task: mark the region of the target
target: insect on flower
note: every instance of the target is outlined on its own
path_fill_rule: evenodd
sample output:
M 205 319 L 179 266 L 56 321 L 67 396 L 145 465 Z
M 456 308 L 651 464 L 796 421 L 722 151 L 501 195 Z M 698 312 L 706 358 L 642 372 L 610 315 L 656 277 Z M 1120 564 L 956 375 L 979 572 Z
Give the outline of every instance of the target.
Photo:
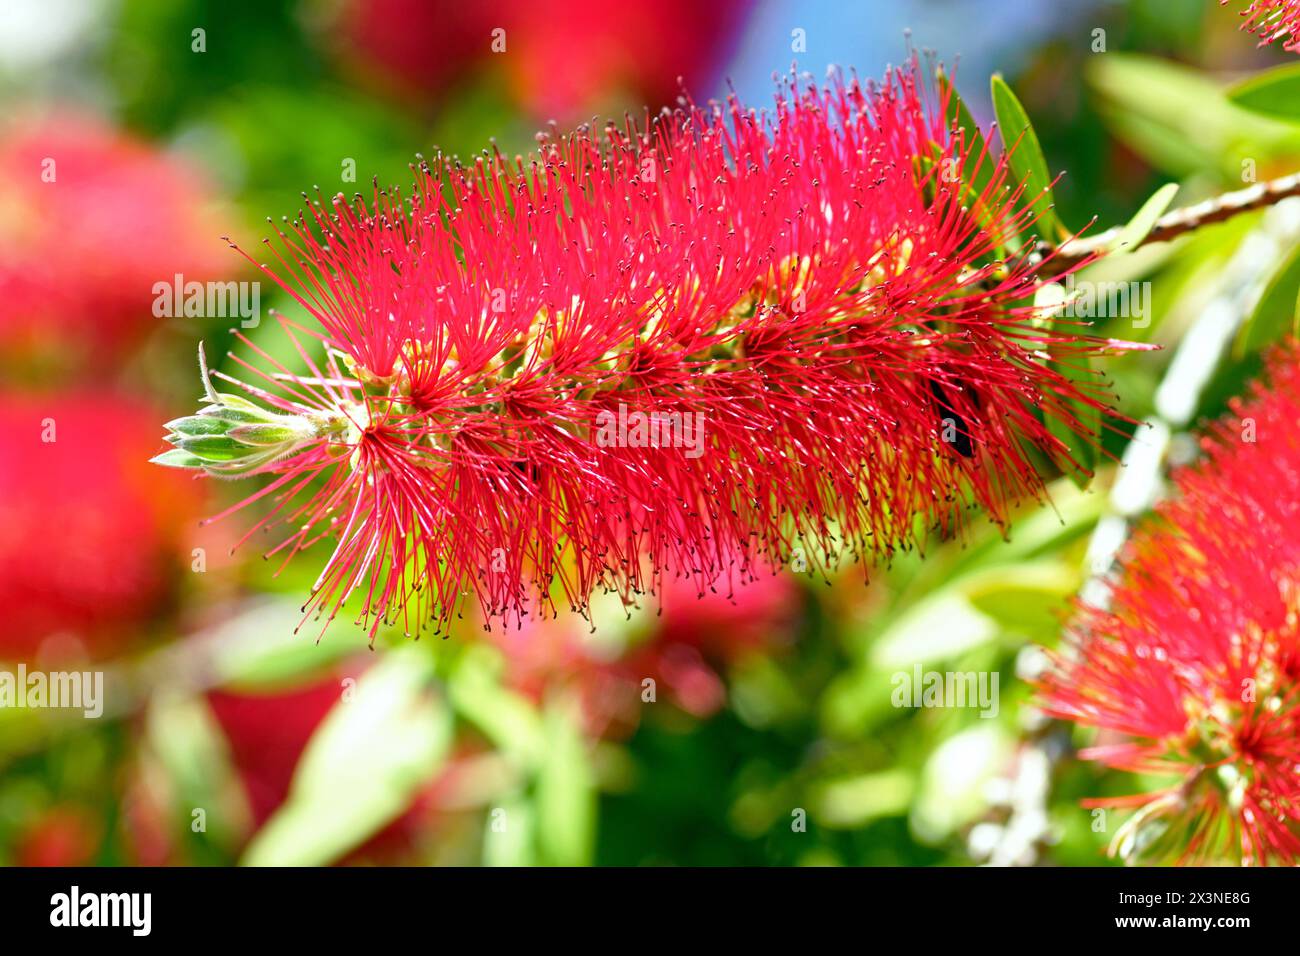
M 360 623 L 444 624 L 470 594 L 487 620 L 586 607 L 596 589 L 617 590 L 628 603 L 672 577 L 689 577 L 700 590 L 771 572 L 798 550 L 822 570 L 842 554 L 875 559 L 918 544 L 930 531 L 955 532 L 975 505 L 1003 523 L 1011 500 L 1043 492 L 1035 463 L 1045 458 L 1066 469 L 1097 439 L 1075 416 L 1107 407 L 1101 382 L 1084 370 L 1088 357 L 1125 344 L 1081 336 L 1082 327 L 1047 321 L 1030 303 L 1041 284 L 1031 231 L 1043 206 L 976 137 L 949 122 L 949 94 L 928 87 L 916 58 L 878 84 L 836 78 L 828 87 L 790 82 L 764 114 L 737 102 L 683 105 L 644 122 L 544 137 L 531 160 L 489 152 L 472 164 L 420 163 L 411 197 L 376 188 L 369 200 L 310 202 L 261 267 L 307 310 L 319 328 L 283 321 L 307 371 L 294 372 L 247 342 L 263 365 L 236 357 L 250 381 L 217 374 L 242 394 L 206 392 L 207 410 L 171 424 L 176 449 L 160 460 L 220 476 L 275 475 L 253 498 L 275 502 L 256 528 L 280 520 L 294 528 L 272 553 L 290 557 L 321 538 L 336 542 L 307 607 L 332 618 L 351 592 L 360 591 Z M 1078 433 L 1073 448 L 1046 427 L 1051 419 Z M 617 420 L 626 439 L 610 441 L 599 425 Z M 690 447 L 654 436 L 681 436 L 690 422 Z
M 1125 797 L 1091 801 L 1090 806 L 1138 808 L 1116 833 L 1111 852 L 1131 859 L 1171 857 L 1185 863 L 1296 864 L 1300 859 L 1300 543 L 1293 532 L 1300 517 L 1300 356 L 1293 345 L 1271 357 L 1269 385 L 1260 385 L 1202 440 L 1206 460 L 1174 475 L 1178 493 L 1131 538 L 1110 608 L 1084 607 L 1071 629 L 1071 638 L 1040 690 L 1048 713 L 1101 731 L 1101 738 L 1081 755 L 1130 772 L 1177 776 L 1172 787 Z

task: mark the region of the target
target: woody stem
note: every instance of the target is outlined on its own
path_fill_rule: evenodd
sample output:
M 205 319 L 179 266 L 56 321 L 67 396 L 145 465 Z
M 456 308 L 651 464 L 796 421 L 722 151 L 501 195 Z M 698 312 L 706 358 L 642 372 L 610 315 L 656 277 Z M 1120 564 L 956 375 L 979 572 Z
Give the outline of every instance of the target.
M 1300 172 L 1240 190 L 1219 195 L 1199 203 L 1169 212 L 1157 221 L 1142 244 L 1169 241 L 1203 226 L 1227 220 L 1241 213 L 1270 206 L 1290 197 L 1300 196 Z M 1051 277 L 1067 271 L 1082 262 L 1107 250 L 1123 231 L 1123 227 L 1116 227 L 1094 236 L 1069 240 L 1059 248 L 1043 243 L 1037 252 L 1044 260 L 1039 274 Z

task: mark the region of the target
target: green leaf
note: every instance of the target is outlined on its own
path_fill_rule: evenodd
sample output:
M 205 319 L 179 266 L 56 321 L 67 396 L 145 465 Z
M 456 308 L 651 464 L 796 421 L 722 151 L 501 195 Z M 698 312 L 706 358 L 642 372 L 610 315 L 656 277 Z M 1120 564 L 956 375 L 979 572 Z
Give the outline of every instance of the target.
M 1017 186 L 1021 181 L 1025 183 L 1024 201 L 1041 215 L 1034 228 L 1045 240 L 1054 241 L 1064 235 L 1064 230 L 1053 208 L 1052 182 L 1039 140 L 1021 103 L 1000 75 L 995 74 L 990 81 L 994 109 L 1000 128 L 1004 147 L 1008 152 L 1008 161 Z
M 153 696 L 146 712 L 145 727 L 150 753 L 167 773 L 176 805 L 185 808 L 185 816 L 189 819 L 193 808 L 204 808 L 206 837 L 195 838 L 208 841 L 228 852 L 235 852 L 242 837 L 240 832 L 248 823 L 239 780 L 231 762 L 226 740 L 219 724 L 202 696 L 190 696 L 175 690 L 159 690 Z
M 1045 559 L 988 568 L 973 574 L 963 581 L 960 588 L 974 607 L 995 620 L 1004 629 L 1038 640 L 1053 640 L 1059 631 L 1061 620 L 1081 582 L 1076 564 Z
M 1144 242 L 1159 219 L 1168 208 L 1179 189 L 1178 183 L 1169 183 L 1157 190 L 1143 205 L 1109 246 L 1108 252 L 1132 252 Z
M 1066 473 L 1080 489 L 1086 489 L 1090 483 L 1096 468 L 1097 450 L 1095 444 L 1099 439 L 1101 424 L 1101 410 L 1091 405 L 1077 400 L 1067 400 L 1067 407 L 1078 423 L 1081 432 L 1049 410 L 1044 410 L 1044 419 L 1049 432 L 1066 445 L 1074 463 L 1065 467 Z M 1096 380 L 1090 357 L 1085 353 L 1070 353 L 1068 363 L 1054 356 L 1048 365 L 1076 384 L 1086 394 L 1095 386 Z
M 296 768 L 288 799 L 255 835 L 242 861 L 246 865 L 311 866 L 333 862 L 363 843 L 406 810 L 419 791 L 436 777 L 452 739 L 452 715 L 445 702 L 433 688 L 433 661 L 425 646 L 412 643 L 389 652 L 359 679 L 348 700 L 341 690 L 340 700 L 317 728 Z
M 1270 279 L 1251 314 L 1240 329 L 1234 343 L 1234 356 L 1240 359 L 1300 330 L 1297 313 L 1297 299 L 1300 295 L 1300 246 L 1296 246 L 1284 260 Z
M 838 829 L 860 829 L 875 820 L 884 817 L 905 815 L 916 791 L 916 778 L 910 770 L 893 769 L 833 778 L 813 783 L 809 790 L 812 813 L 820 825 Z
M 542 759 L 545 751 L 545 737 L 541 719 L 533 705 L 528 699 L 504 687 L 495 679 L 485 652 L 469 648 L 447 679 L 448 695 L 456 711 L 488 737 L 497 748 L 524 766 L 532 766 Z
M 1273 160 L 1288 160 L 1300 149 L 1300 127 L 1229 103 L 1221 86 L 1194 68 L 1153 57 L 1114 52 L 1089 59 L 1086 70 L 1089 83 L 1095 89 L 1098 111 L 1117 137 L 1157 168 L 1179 178 L 1215 171 L 1226 181 L 1241 184 L 1242 162 L 1249 158 L 1262 166 Z
M 581 711 L 576 703 L 567 701 L 553 703 L 545 713 L 546 751 L 537 781 L 536 799 L 539 849 L 542 861 L 548 865 L 567 866 L 590 865 L 593 856 L 596 802 L 593 775 L 588 759 L 586 742 L 580 728 Z
M 1252 76 L 1230 87 L 1227 92 L 1228 99 L 1239 106 L 1261 114 L 1293 121 L 1300 121 L 1300 63 L 1284 65 Z
M 491 807 L 488 812 L 483 842 L 482 862 L 486 867 L 526 867 L 538 864 L 534 834 L 536 826 L 536 812 L 523 794 L 515 794 L 497 801 L 498 805 Z
M 150 458 L 150 462 L 168 467 L 190 469 L 203 468 L 205 464 L 204 460 L 179 449 L 172 449 Z
M 998 631 L 994 621 L 971 604 L 964 596 L 951 590 L 944 590 L 932 594 L 897 616 L 879 636 L 870 651 L 870 663 L 875 669 L 890 670 L 952 659 L 997 637 Z
M 210 666 L 214 678 L 222 687 L 232 687 L 242 693 L 282 691 L 284 687 L 310 679 L 342 658 L 360 652 L 351 624 L 341 616 L 329 624 L 318 642 L 319 626 L 294 633 L 304 618 L 298 601 L 269 598 L 250 602 L 238 613 L 202 633 L 202 638 L 211 648 Z
M 937 76 L 940 95 L 947 97 L 947 122 L 949 127 L 956 125 L 964 131 L 965 160 L 963 164 L 962 179 L 974 195 L 982 195 L 990 182 L 995 164 L 992 154 L 987 153 L 984 138 L 978 125 L 944 72 L 939 70 Z M 982 154 L 984 161 L 978 162 Z

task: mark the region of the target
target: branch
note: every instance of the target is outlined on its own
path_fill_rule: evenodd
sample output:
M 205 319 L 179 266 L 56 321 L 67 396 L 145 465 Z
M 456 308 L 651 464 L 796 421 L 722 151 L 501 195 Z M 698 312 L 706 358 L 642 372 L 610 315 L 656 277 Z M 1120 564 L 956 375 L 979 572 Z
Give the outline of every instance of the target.
M 1174 210 L 1158 219 L 1142 244 L 1169 241 L 1203 226 L 1227 220 L 1241 213 L 1270 206 L 1290 197 L 1300 196 L 1300 172 L 1237 191 L 1223 194 L 1193 205 Z M 1091 258 L 1103 253 L 1123 233 L 1123 227 L 1116 227 L 1094 236 L 1069 240 L 1058 248 L 1044 242 L 1036 252 L 1043 258 L 1040 274 L 1050 277 L 1061 274 Z

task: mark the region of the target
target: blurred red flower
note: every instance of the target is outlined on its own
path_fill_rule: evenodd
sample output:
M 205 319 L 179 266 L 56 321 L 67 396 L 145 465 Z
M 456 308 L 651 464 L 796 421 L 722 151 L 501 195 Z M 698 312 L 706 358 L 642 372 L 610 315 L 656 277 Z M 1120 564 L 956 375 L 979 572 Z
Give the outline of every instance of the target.
M 1272 357 L 1269 386 L 1261 384 L 1203 439 L 1205 461 L 1175 473 L 1176 495 L 1131 538 L 1110 608 L 1085 607 L 1072 626 L 1072 638 L 1042 687 L 1044 707 L 1050 714 L 1101 730 L 1099 741 L 1082 755 L 1131 772 L 1180 775 L 1170 788 L 1091 804 L 1140 808 L 1118 833 L 1112 849 L 1121 855 L 1171 856 L 1182 862 L 1300 863 L 1300 538 L 1294 533 L 1300 521 L 1300 355 L 1293 346 Z
M 0 659 L 30 659 L 51 636 L 69 637 L 92 657 L 106 656 L 140 635 L 141 627 L 164 607 L 181 571 L 191 566 L 191 546 L 185 535 L 195 531 L 204 499 L 201 488 L 187 477 L 151 466 L 146 459 L 157 447 L 157 411 L 137 400 L 87 392 L 58 396 L 0 393 L 0 605 L 5 611 L 5 626 L 0 629 Z
M 295 767 L 313 732 L 341 697 L 341 679 L 332 676 L 321 681 L 271 694 L 254 694 L 217 690 L 208 693 L 208 702 L 227 739 L 232 759 L 248 797 L 255 828 L 259 828 L 284 801 L 287 796 Z
M 90 811 L 73 805 L 60 805 L 44 810 L 20 834 L 15 844 L 14 859 L 17 865 L 25 867 L 56 867 L 85 866 L 91 864 L 101 842 L 102 826 L 97 816 Z
M 654 680 L 656 700 L 660 692 L 681 709 L 697 717 L 709 717 L 725 704 L 727 694 L 721 671 L 752 653 L 775 651 L 791 642 L 798 617 L 799 589 L 787 575 L 765 575 L 729 591 L 705 591 L 702 596 L 686 579 L 672 579 L 664 584 L 660 616 L 641 618 L 650 622 L 651 632 L 628 649 L 607 647 L 600 641 L 586 639 L 581 625 L 570 618 L 526 622 L 522 628 L 495 627 L 490 637 L 505 653 L 508 684 L 538 700 L 557 687 L 573 690 L 581 700 L 586 728 L 591 735 L 618 738 L 633 732 L 639 720 L 645 679 Z
M 511 97 L 534 117 L 564 121 L 584 115 L 584 111 L 625 102 L 648 102 L 656 108 L 674 103 L 682 81 L 694 91 L 709 87 L 752 0 L 720 0 L 702 4 L 687 0 L 656 0 L 628 5 L 612 5 L 594 0 L 556 0 L 547 4 L 526 0 L 501 0 L 492 4 L 468 4 L 442 0 L 350 0 L 341 11 L 338 25 L 344 45 L 363 66 L 410 94 L 426 96 L 440 92 L 465 71 L 499 62 Z
M 46 115 L 27 114 L 0 127 L 0 177 L 8 186 L 0 197 L 0 348 L 6 364 L 37 360 L 45 368 L 105 367 L 128 352 L 153 322 L 154 285 L 182 274 L 187 280 L 204 281 L 228 269 L 229 261 L 209 195 L 195 170 L 90 116 L 65 112 Z
M 206 698 L 226 738 L 233 762 L 248 799 L 254 823 L 249 836 L 263 825 L 287 799 L 295 770 L 313 734 L 342 696 L 342 678 L 347 675 L 340 671 L 310 683 L 269 693 L 252 693 L 225 689 L 210 691 Z M 382 860 L 392 863 L 403 861 L 436 822 L 445 794 L 459 767 L 453 757 L 435 777 L 419 790 L 405 811 L 363 844 L 336 862 L 343 863 L 365 860 Z

